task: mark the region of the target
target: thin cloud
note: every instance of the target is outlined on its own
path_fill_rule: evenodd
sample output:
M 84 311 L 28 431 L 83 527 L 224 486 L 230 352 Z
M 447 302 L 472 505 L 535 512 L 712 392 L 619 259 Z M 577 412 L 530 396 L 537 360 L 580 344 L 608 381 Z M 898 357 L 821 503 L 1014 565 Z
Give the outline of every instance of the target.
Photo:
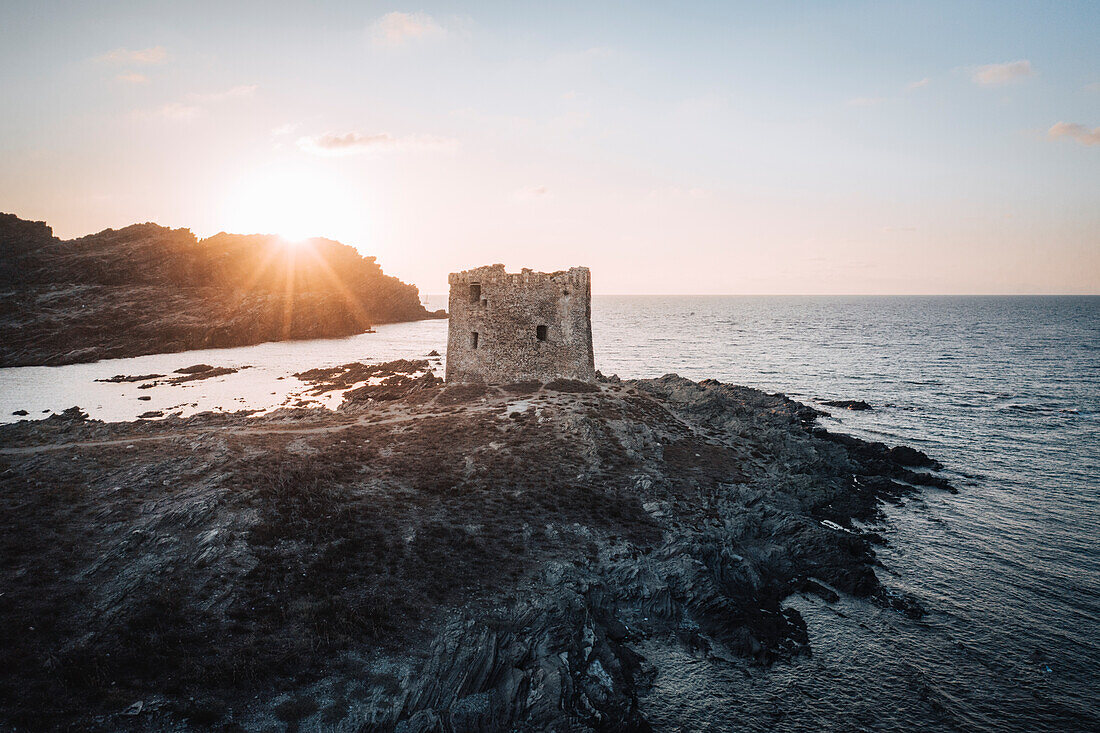
M 920 88 L 927 87 L 931 82 L 931 78 L 926 77 L 918 81 L 913 82 L 907 85 L 907 90 L 914 90 Z
M 513 198 L 518 201 L 531 201 L 545 198 L 549 193 L 549 189 L 543 185 L 538 185 L 519 189 L 513 194 Z
M 164 63 L 168 57 L 166 49 L 162 46 L 156 46 L 148 48 L 135 50 L 119 48 L 98 56 L 94 59 L 101 63 L 141 65 L 155 65 Z
M 1019 60 L 1005 63 L 983 65 L 974 70 L 971 76 L 972 81 L 982 86 L 999 86 L 1007 84 L 1036 75 L 1029 60 Z
M 224 101 L 230 99 L 243 98 L 253 96 L 258 88 L 258 84 L 250 85 L 239 85 L 220 92 L 206 93 L 194 93 L 187 95 L 187 99 L 193 102 L 200 103 L 210 103 Z
M 375 20 L 369 27 L 369 35 L 373 44 L 384 47 L 396 47 L 411 42 L 420 41 L 447 36 L 447 30 L 428 14 L 422 12 L 408 13 L 394 11 L 386 14 Z
M 270 139 L 275 149 L 283 149 L 289 144 L 293 144 L 293 140 L 289 137 L 301 126 L 297 123 L 285 123 L 275 127 L 270 132 Z
M 1084 90 L 1090 92 L 1100 92 L 1100 81 L 1089 83 L 1084 85 Z
M 143 84 L 148 82 L 148 77 L 143 74 L 137 73 L 124 73 L 116 76 L 116 80 L 130 84 Z
M 325 133 L 320 135 L 300 137 L 297 141 L 298 147 L 305 152 L 316 155 L 333 157 L 355 155 L 367 153 L 441 149 L 452 148 L 456 143 L 452 140 L 431 136 L 407 136 L 399 137 L 384 133 L 365 134 L 356 132 L 348 132 L 343 134 Z
M 328 152 L 332 154 L 347 154 L 365 151 L 374 148 L 392 147 L 396 142 L 395 138 L 387 133 L 367 134 L 350 132 L 343 134 L 327 133 L 312 137 L 303 137 L 298 140 L 299 147 L 310 152 L 319 153 Z
M 170 102 L 154 109 L 140 110 L 133 114 L 140 119 L 160 119 L 178 121 L 190 121 L 205 114 L 209 105 L 216 104 L 227 100 L 251 97 L 258 88 L 258 85 L 241 85 L 218 92 L 206 93 L 189 93 L 180 101 Z
M 1048 137 L 1054 139 L 1063 138 L 1067 138 L 1086 146 L 1100 145 L 1100 126 L 1089 130 L 1086 126 L 1076 123 L 1059 122 L 1052 126 L 1048 132 Z
M 271 130 L 272 137 L 280 137 L 291 134 L 296 131 L 299 126 L 297 123 L 287 123 L 276 127 Z

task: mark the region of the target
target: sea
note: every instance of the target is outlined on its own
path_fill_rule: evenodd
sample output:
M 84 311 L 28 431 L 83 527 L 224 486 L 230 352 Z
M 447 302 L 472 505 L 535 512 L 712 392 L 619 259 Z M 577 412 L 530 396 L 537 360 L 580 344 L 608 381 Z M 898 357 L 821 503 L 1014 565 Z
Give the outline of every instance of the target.
M 627 379 L 675 373 L 695 379 L 712 378 L 784 394 L 829 412 L 823 426 L 869 439 L 917 447 L 941 461 L 958 494 L 929 489 L 886 511 L 874 528 L 889 541 L 878 552 L 877 574 L 887 587 L 915 596 L 928 613 L 919 621 L 852 597 L 832 603 L 796 594 L 787 601 L 807 619 L 812 654 L 764 668 L 674 656 L 640 703 L 657 730 L 821 731 L 826 730 L 1100 731 L 1100 297 L 859 297 L 595 296 L 592 308 L 596 367 Z M 446 354 L 446 321 L 386 325 L 354 337 L 147 356 L 68 366 L 0 369 L 0 421 L 40 418 L 75 405 L 103 420 L 132 420 L 145 413 L 188 414 L 204 410 L 269 410 L 282 406 L 334 405 L 339 395 L 314 400 L 294 374 L 307 368 Z M 208 380 L 140 389 L 137 383 L 95 382 L 116 375 L 163 374 L 198 363 L 241 369 L 236 373 Z M 822 406 L 824 400 L 866 400 L 874 409 L 858 412 Z M 444 307 L 443 297 L 429 296 L 429 308 Z

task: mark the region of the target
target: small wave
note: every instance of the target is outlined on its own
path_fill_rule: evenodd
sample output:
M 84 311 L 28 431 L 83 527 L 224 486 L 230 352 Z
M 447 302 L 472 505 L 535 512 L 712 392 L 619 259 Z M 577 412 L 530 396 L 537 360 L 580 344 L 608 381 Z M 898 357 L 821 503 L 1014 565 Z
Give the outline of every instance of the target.
M 999 408 L 1002 411 L 1012 411 L 1030 413 L 1057 414 L 1058 415 L 1082 415 L 1081 408 L 1071 407 L 1062 407 L 1054 405 L 1049 405 L 1026 403 L 1012 403 Z

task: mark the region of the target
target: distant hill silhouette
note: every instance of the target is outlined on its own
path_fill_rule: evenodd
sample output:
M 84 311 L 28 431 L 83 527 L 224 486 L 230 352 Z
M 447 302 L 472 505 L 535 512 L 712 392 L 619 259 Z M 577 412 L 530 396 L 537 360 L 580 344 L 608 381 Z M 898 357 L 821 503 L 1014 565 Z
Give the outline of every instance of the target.
M 383 273 L 374 257 L 362 257 L 354 248 L 323 238 L 289 247 L 279 236 L 219 234 L 199 241 L 188 229 L 171 229 L 147 222 L 66 241 L 56 238 L 48 225 L 0 213 L 0 366 L 66 364 L 155 353 L 256 344 L 265 341 L 344 336 L 362 332 L 377 324 L 442 317 L 442 312 L 430 313 L 421 305 L 417 288 Z

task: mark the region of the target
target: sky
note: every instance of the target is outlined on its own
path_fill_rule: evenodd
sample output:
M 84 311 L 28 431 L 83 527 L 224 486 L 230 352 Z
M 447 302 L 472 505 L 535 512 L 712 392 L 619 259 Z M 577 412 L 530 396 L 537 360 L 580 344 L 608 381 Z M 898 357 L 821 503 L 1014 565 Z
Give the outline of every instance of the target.
M 385 270 L 431 293 L 445 292 L 447 272 L 493 263 L 544 270 L 589 265 L 596 293 L 773 294 L 1100 293 L 1100 2 L 476 2 L 55 2 L 7 0 L 0 5 L 0 210 L 49 223 L 64 239 L 147 220 L 208 236 L 220 231 L 330 237 L 377 257 Z

